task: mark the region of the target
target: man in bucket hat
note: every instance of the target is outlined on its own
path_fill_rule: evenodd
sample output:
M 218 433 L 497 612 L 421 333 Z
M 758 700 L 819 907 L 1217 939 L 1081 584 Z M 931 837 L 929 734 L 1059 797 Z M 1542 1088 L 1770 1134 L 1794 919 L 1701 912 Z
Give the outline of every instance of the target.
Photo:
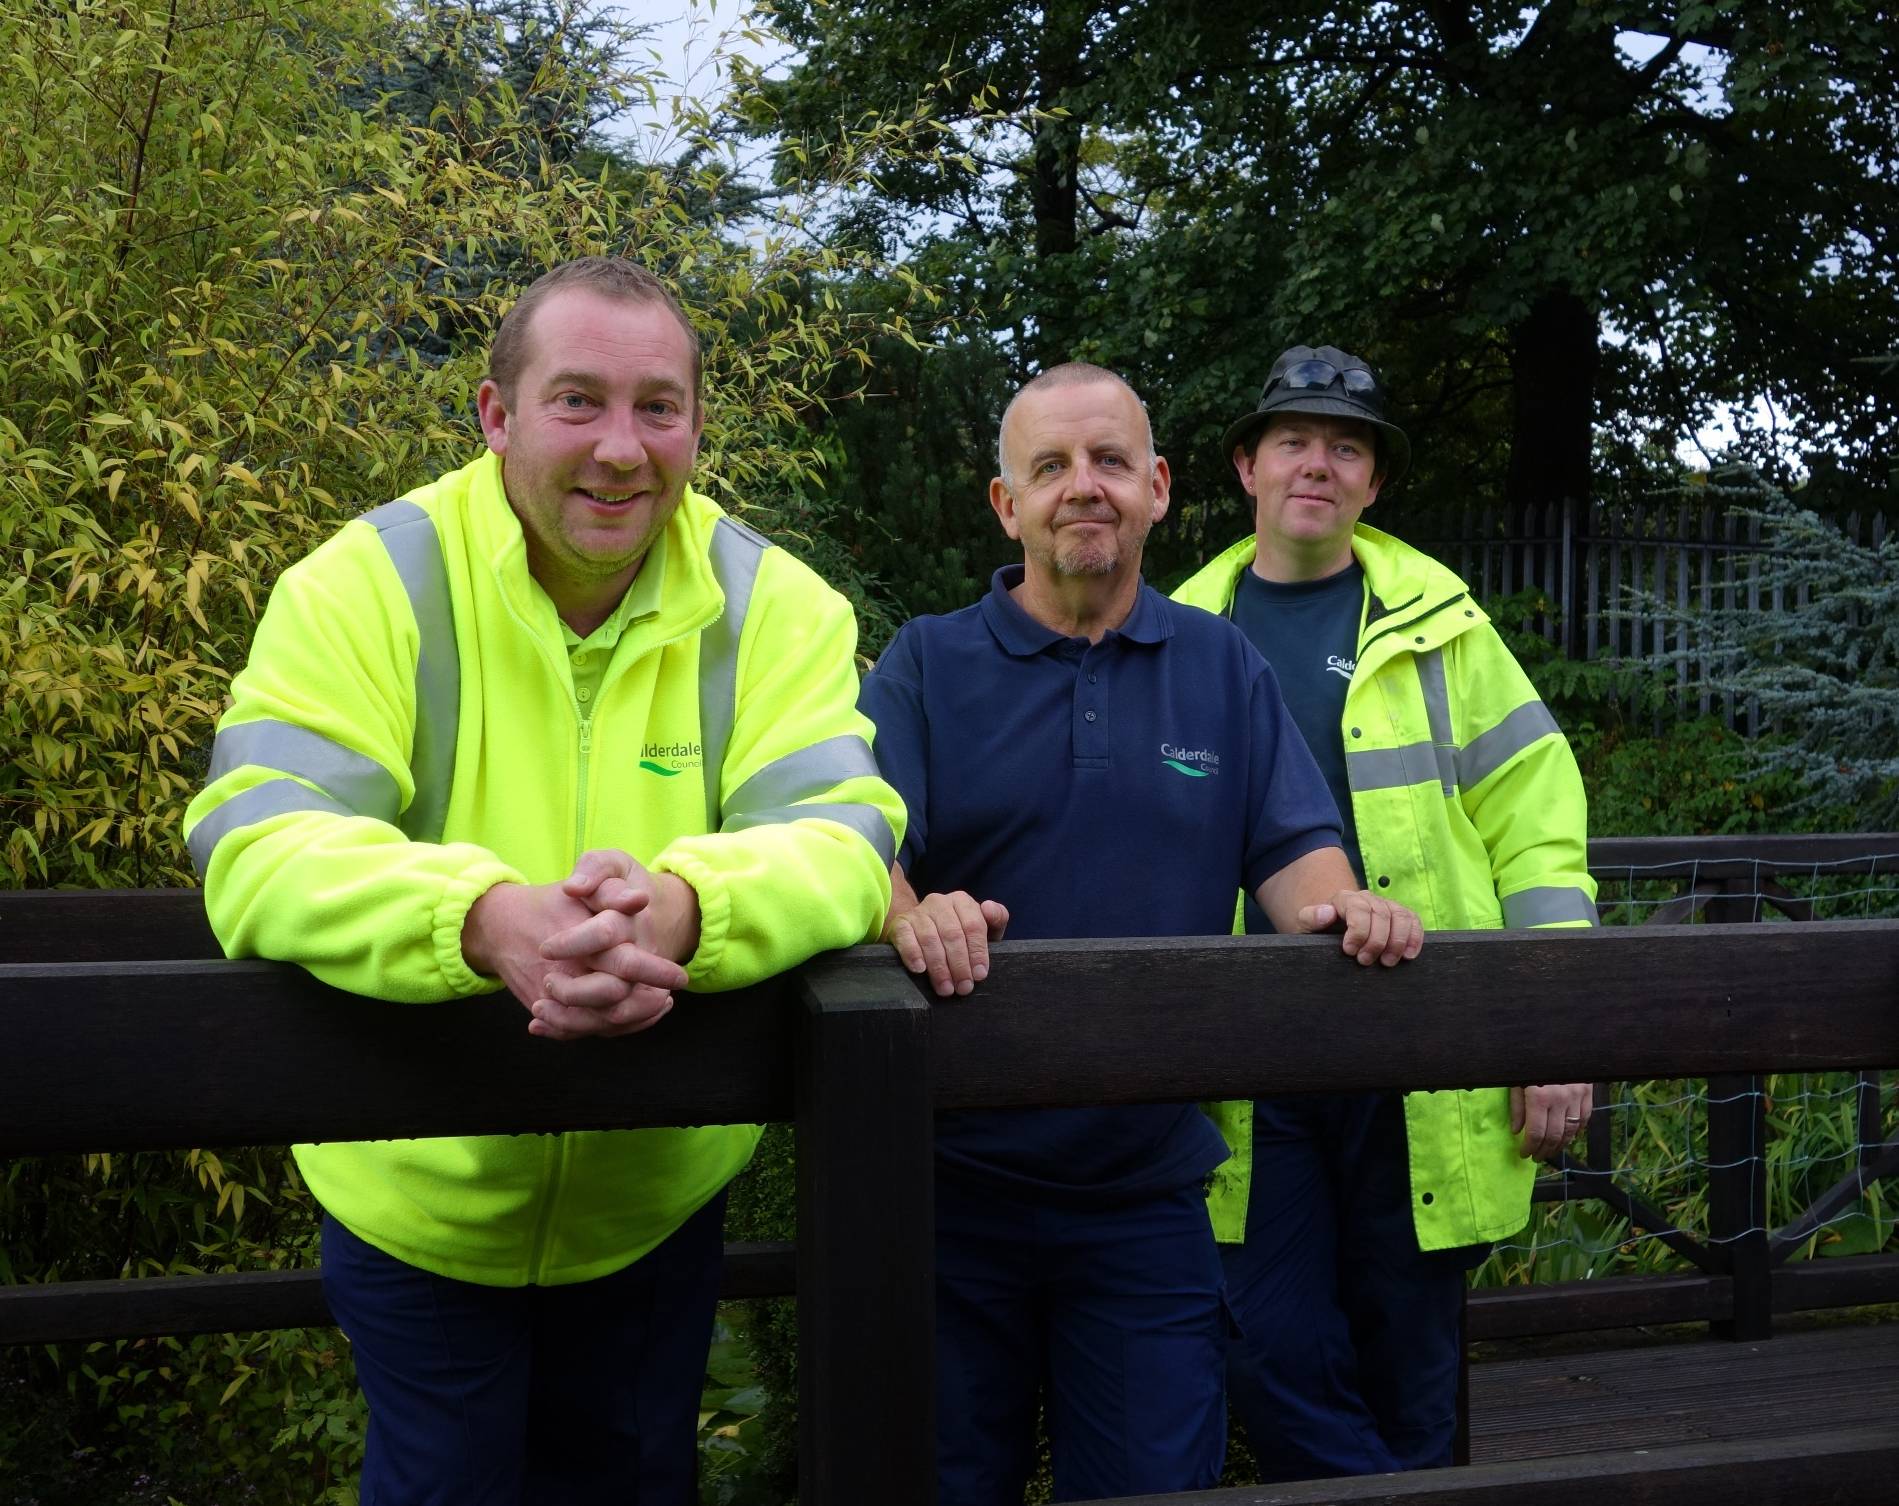
M 1254 507 L 1255 533 L 1226 550 L 1175 592 L 1177 599 L 1230 617 L 1273 665 L 1289 707 L 1340 805 L 1347 855 L 1367 888 L 1416 910 L 1429 930 L 1594 924 L 1594 884 L 1586 869 L 1586 799 L 1575 761 L 1556 723 L 1462 581 L 1442 565 L 1359 519 L 1409 464 L 1409 444 L 1367 363 L 1333 346 L 1296 346 L 1277 358 L 1255 407 L 1228 427 L 1223 444 Z M 1268 1482 L 1435 1466 L 1452 1461 L 1464 1278 L 1493 1242 L 1527 1223 L 1535 1157 L 1553 1155 L 1580 1129 L 1591 1104 L 1588 1084 L 1222 1103 L 1214 1113 L 1235 1155 L 1214 1177 L 1209 1203 L 1243 1337 L 1230 1351 L 1229 1394 Z M 1263 914 L 1247 905 L 1246 930 L 1271 930 Z

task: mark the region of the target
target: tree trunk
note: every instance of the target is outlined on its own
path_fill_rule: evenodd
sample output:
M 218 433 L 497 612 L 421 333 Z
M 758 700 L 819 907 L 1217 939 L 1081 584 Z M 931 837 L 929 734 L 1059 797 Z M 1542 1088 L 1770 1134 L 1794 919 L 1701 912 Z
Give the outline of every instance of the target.
M 1078 173 L 1083 124 L 1078 116 L 1038 119 L 1034 132 L 1031 191 L 1034 255 L 1038 271 L 1049 269 L 1050 260 L 1075 251 L 1078 240 Z M 1080 77 L 1088 7 L 1084 0 L 1057 0 L 1045 6 L 1036 51 L 1038 104 L 1046 111 L 1071 103 L 1066 97 Z M 1036 363 L 1044 369 L 1071 358 L 1075 333 L 1061 313 L 1071 300 L 1045 298 L 1034 341 Z
M 1599 319 L 1594 309 L 1576 294 L 1561 292 L 1541 295 L 1511 332 L 1514 422 L 1505 497 L 1513 516 L 1525 508 L 1569 499 L 1581 503 L 1590 496 L 1595 383 L 1598 364 Z

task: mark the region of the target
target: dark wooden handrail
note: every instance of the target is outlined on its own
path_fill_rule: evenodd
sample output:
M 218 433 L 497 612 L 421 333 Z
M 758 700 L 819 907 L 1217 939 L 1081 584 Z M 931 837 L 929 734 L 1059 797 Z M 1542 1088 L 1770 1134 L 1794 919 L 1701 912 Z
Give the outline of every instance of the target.
M 1439 934 L 1401 974 L 1356 966 L 1323 937 L 1240 937 L 999 943 L 989 981 L 973 995 L 926 1012 L 937 1108 L 1103 1104 L 1279 1094 L 1885 1066 L 1899 1060 L 1899 921 L 1846 922 Z M 7 1050 L 0 1054 L 0 1154 L 746 1122 L 792 1117 L 793 978 L 725 995 L 685 996 L 661 1029 L 620 1040 L 561 1046 L 527 1035 L 523 1010 L 507 995 L 430 1005 L 394 1005 L 339 992 L 286 964 L 215 961 L 0 964 Z M 829 955 L 803 970 L 804 986 L 922 998 L 885 947 Z M 1825 1008 L 1807 995 L 1817 977 L 1827 978 Z M 1550 1028 L 1589 1014 L 1587 1033 Z

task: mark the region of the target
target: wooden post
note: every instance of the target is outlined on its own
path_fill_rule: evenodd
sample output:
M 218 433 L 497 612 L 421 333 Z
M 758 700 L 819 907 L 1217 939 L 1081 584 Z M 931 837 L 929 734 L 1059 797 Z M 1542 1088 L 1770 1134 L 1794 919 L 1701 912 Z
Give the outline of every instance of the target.
M 1709 1238 L 1712 1247 L 1724 1252 L 1733 1292 L 1732 1317 L 1711 1324 L 1712 1336 L 1743 1341 L 1766 1339 L 1772 1334 L 1772 1266 L 1767 1215 L 1765 1094 L 1763 1079 L 1750 1075 L 1721 1075 L 1708 1078 Z
M 800 1488 L 802 1506 L 861 1506 L 872 1501 L 931 1506 L 935 1499 L 933 1128 L 928 1005 L 893 958 L 873 964 L 840 958 L 822 960 L 807 968 L 796 1058 Z
M 1767 1132 L 1764 1079 L 1754 1075 L 1726 1074 L 1708 1077 L 1709 1246 L 1722 1253 L 1733 1287 L 1733 1317 L 1711 1324 L 1712 1335 L 1746 1342 L 1772 1336 L 1772 1262 L 1767 1219 Z M 1708 902 L 1703 915 L 1711 923 L 1749 923 L 1759 916 L 1758 880 L 1753 877 L 1733 877 L 1722 880 L 1723 896 Z

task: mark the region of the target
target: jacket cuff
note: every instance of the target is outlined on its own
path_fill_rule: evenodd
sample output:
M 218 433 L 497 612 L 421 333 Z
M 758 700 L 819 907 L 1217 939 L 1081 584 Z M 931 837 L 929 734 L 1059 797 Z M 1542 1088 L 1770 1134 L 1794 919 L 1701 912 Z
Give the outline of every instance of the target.
M 690 990 L 709 990 L 717 988 L 716 976 L 724 959 L 731 923 L 731 899 L 727 884 L 713 868 L 688 850 L 674 846 L 665 850 L 648 866 L 652 872 L 674 874 L 692 887 L 698 896 L 700 915 L 699 943 L 693 955 L 684 963 Z
M 477 898 L 499 883 L 526 883 L 525 876 L 478 848 L 479 858 L 464 871 L 447 879 L 431 918 L 433 953 L 445 987 L 452 998 L 497 992 L 504 986 L 499 978 L 478 973 L 468 966 L 462 951 L 462 932 L 468 913 Z

